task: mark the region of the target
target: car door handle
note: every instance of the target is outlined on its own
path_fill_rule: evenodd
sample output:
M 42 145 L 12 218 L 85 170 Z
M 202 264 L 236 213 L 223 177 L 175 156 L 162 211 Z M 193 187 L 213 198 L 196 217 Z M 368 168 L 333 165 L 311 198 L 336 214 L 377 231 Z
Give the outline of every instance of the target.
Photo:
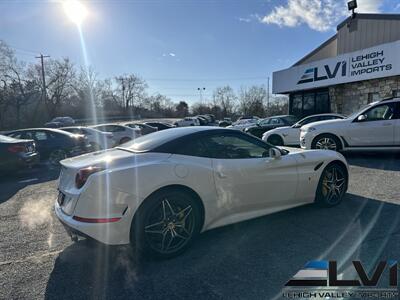
M 384 123 L 381 125 L 386 126 L 391 126 L 393 124 L 391 123 Z

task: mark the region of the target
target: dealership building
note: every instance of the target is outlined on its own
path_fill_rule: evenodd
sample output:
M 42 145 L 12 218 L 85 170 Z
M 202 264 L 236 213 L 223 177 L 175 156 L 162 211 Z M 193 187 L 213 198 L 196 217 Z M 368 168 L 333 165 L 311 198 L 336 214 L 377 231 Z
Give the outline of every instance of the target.
M 363 106 L 374 101 L 395 96 L 400 96 L 400 14 L 361 14 L 357 13 L 349 17 L 337 26 L 337 33 L 314 50 L 306 55 L 291 67 L 287 69 L 278 71 L 273 73 L 273 82 L 272 91 L 276 94 L 285 94 L 289 96 L 289 113 L 300 117 L 318 113 L 334 112 L 349 115 Z

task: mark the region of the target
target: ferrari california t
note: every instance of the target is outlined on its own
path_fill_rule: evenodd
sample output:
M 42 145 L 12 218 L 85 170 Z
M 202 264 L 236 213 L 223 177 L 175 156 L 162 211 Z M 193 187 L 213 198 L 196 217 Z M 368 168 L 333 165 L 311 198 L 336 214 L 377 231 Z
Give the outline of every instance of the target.
M 135 249 L 165 258 L 174 256 L 185 250 L 200 232 L 313 202 L 329 207 L 339 204 L 347 190 L 348 178 L 348 168 L 345 158 L 339 153 L 332 151 L 294 149 L 274 146 L 240 131 L 215 127 L 185 127 L 152 133 L 138 138 L 117 148 L 101 151 L 63 160 L 59 183 L 59 194 L 55 206 L 56 214 L 74 240 L 81 236 L 88 237 L 109 245 L 132 243 Z

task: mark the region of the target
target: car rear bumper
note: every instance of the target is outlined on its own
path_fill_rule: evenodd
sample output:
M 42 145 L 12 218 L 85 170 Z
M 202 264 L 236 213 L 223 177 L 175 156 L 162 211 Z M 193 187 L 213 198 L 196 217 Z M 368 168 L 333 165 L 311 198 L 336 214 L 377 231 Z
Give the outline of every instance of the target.
M 126 231 L 124 227 L 129 226 L 130 222 L 128 222 L 122 217 L 120 221 L 116 222 L 108 223 L 89 223 L 78 221 L 73 219 L 73 215 L 68 215 L 63 212 L 60 206 L 56 200 L 55 205 L 55 213 L 57 217 L 73 240 L 77 240 L 77 237 L 91 238 L 105 244 L 110 245 L 118 245 L 129 244 L 129 237 L 121 233 Z

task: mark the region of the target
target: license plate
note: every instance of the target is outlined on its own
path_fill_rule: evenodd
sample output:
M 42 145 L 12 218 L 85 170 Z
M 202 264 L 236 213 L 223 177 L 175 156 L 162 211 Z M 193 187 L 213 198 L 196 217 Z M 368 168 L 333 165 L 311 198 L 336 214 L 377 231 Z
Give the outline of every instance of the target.
M 57 200 L 58 203 L 61 207 L 64 203 L 65 199 L 65 195 L 61 192 L 59 192 Z

